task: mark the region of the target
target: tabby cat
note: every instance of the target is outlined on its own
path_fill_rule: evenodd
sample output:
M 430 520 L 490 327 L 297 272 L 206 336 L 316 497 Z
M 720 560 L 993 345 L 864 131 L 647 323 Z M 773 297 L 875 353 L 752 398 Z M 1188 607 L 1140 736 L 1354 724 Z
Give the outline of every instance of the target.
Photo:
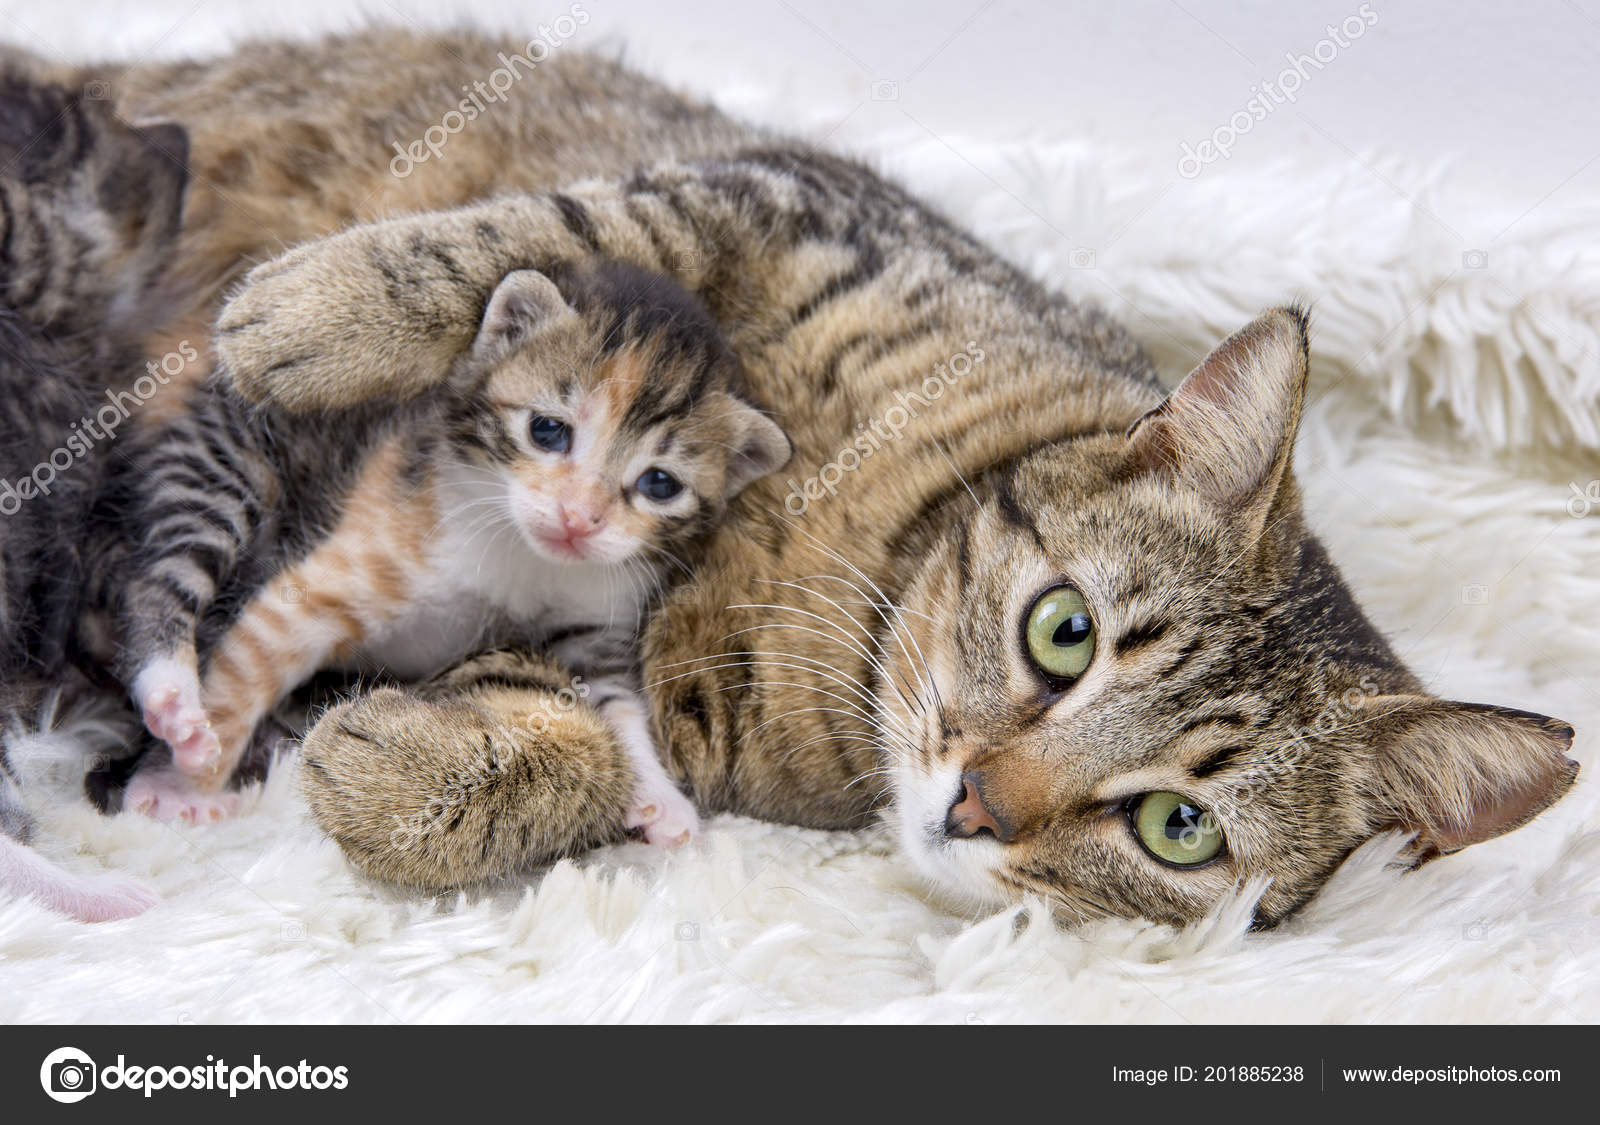
M 109 104 L 33 78 L 21 59 L 0 58 L 0 739 L 31 728 L 50 689 L 73 677 L 72 641 L 95 535 L 90 527 L 109 452 L 138 404 L 138 380 L 146 378 L 136 350 L 135 327 L 159 312 L 158 280 L 174 246 L 186 181 L 184 132 L 168 122 L 135 128 L 115 116 Z M 143 889 L 120 879 L 84 879 L 58 870 L 22 846 L 34 829 L 4 744 L 0 746 L 0 890 L 29 895 L 86 921 L 134 915 L 154 900 Z
M 566 47 L 519 71 L 507 95 L 399 180 L 387 163 L 519 47 L 468 33 L 441 39 L 384 29 L 308 44 L 255 44 L 214 63 L 141 68 L 111 76 L 128 105 L 184 119 L 196 135 L 196 165 L 234 201 L 191 206 L 186 274 L 218 280 L 237 276 L 250 256 L 357 221 L 431 206 L 304 245 L 253 271 L 223 314 L 215 346 L 243 394 L 301 412 L 424 395 L 467 353 L 494 287 L 512 269 L 552 270 L 606 256 L 676 275 L 705 301 L 796 445 L 787 480 L 757 480 L 730 509 L 689 581 L 672 589 L 643 634 L 655 736 L 701 808 L 842 829 L 888 817 L 910 864 L 976 905 L 1041 893 L 1073 919 L 1119 914 L 1185 923 L 1248 881 L 1267 925 L 1304 904 L 1355 847 L 1389 829 L 1414 833 L 1416 859 L 1458 849 L 1522 825 L 1570 788 L 1572 728 L 1537 714 L 1433 699 L 1366 618 L 1305 521 L 1290 462 L 1309 367 L 1307 319 L 1299 309 L 1273 310 L 1224 343 L 1168 395 L 1130 334 L 1103 314 L 1045 289 L 868 167 L 744 127 L 612 64 Z M 446 886 L 568 853 L 620 833 L 628 758 L 585 706 L 548 707 L 561 674 L 542 656 L 481 657 L 419 689 L 378 691 L 332 710 L 307 737 L 305 781 L 322 822 L 365 871 L 417 886 Z M 212 309 L 218 291 L 199 287 L 195 309 Z
M 704 307 L 669 278 L 620 263 L 598 262 L 541 274 L 522 269 L 506 273 L 489 298 L 475 339 L 445 387 L 406 404 L 301 416 L 250 407 L 224 385 L 208 385 L 183 419 L 147 433 L 130 469 L 139 492 L 128 516 L 139 541 L 124 597 L 123 672 L 150 732 L 170 746 L 170 766 L 142 769 L 127 786 L 123 805 L 169 819 L 214 819 L 231 811 L 235 798 L 225 790 L 259 726 L 290 692 L 322 668 L 372 666 L 414 680 L 497 644 L 541 648 L 558 658 L 627 747 L 636 782 L 626 822 L 655 844 L 681 843 L 696 826 L 695 810 L 662 771 L 636 680 L 636 634 L 652 598 L 747 483 L 783 465 L 790 453 L 787 437 L 743 394 L 736 361 Z

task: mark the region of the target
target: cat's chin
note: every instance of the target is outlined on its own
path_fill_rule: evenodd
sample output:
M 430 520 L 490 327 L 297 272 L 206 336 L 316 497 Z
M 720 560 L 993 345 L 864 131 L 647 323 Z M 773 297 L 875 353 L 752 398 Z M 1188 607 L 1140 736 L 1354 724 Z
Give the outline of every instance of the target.
M 929 772 L 898 767 L 892 775 L 894 798 L 892 818 L 899 846 L 919 874 L 942 894 L 971 912 L 990 912 L 1010 903 L 994 873 L 1005 863 L 1003 843 L 983 836 L 961 839 L 945 836 L 944 824 L 948 809 L 960 787 L 957 767 L 936 767 Z

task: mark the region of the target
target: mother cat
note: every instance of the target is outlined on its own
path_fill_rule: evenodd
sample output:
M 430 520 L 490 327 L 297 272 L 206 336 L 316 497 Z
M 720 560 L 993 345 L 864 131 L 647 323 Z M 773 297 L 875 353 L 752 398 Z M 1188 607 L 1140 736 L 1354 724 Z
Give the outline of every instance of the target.
M 449 377 L 502 276 L 604 254 L 675 274 L 705 300 L 797 444 L 789 481 L 763 480 L 743 495 L 691 580 L 671 591 L 642 639 L 656 725 L 672 771 L 702 806 L 818 827 L 860 827 L 885 809 L 908 859 L 938 883 L 985 905 L 1039 892 L 1069 915 L 1194 920 L 1244 880 L 1265 884 L 1257 915 L 1270 924 L 1308 900 L 1352 849 L 1387 828 L 1416 833 L 1416 858 L 1457 850 L 1524 824 L 1572 785 L 1571 727 L 1536 714 L 1432 699 L 1365 618 L 1305 521 L 1289 461 L 1308 376 L 1307 318 L 1295 308 L 1270 311 L 1224 343 L 1166 398 L 1137 343 L 1105 316 L 1052 294 L 866 167 L 745 127 L 613 64 L 565 48 L 389 30 L 307 44 L 253 44 L 219 62 L 92 70 L 78 77 L 108 81 L 128 116 L 176 118 L 190 129 L 194 188 L 180 262 L 195 318 L 210 318 L 224 286 L 277 247 L 399 212 L 456 208 L 358 226 L 256 268 L 220 316 L 217 354 L 244 393 L 298 410 L 335 410 L 374 396 L 410 396 Z M 484 656 L 415 691 L 382 690 L 331 711 L 305 741 L 312 807 L 355 862 L 378 876 L 432 888 L 493 875 L 618 836 L 626 797 L 627 758 L 542 658 L 506 652 Z

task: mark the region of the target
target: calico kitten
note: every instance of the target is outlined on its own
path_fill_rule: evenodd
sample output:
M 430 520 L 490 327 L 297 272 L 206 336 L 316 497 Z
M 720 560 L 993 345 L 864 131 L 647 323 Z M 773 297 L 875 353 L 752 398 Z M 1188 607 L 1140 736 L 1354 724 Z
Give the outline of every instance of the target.
M 123 805 L 163 817 L 216 818 L 233 807 L 226 786 L 260 722 L 292 689 L 322 668 L 379 666 L 409 679 L 431 674 L 475 651 L 510 643 L 547 650 L 575 673 L 577 688 L 615 729 L 630 754 L 637 785 L 628 821 L 654 843 L 679 843 L 695 827 L 695 807 L 666 779 L 637 692 L 635 637 L 647 607 L 689 549 L 713 527 L 730 499 L 789 458 L 789 440 L 743 393 L 736 359 L 702 305 L 665 276 L 602 261 L 548 277 L 528 269 L 508 272 L 488 300 L 476 337 L 446 388 L 416 403 L 308 418 L 254 410 L 218 383 L 184 421 L 159 434 L 133 468 L 144 489 L 133 520 L 140 538 L 135 576 L 125 592 L 123 669 L 149 731 L 171 747 L 171 766 L 144 769 L 130 781 Z
M 0 739 L 23 736 L 34 722 L 46 693 L 70 677 L 69 654 L 88 569 L 91 515 L 101 483 L 109 444 L 129 417 L 113 395 L 139 371 L 133 334 L 157 308 L 156 281 L 171 255 L 184 197 L 186 136 L 178 126 L 157 122 L 136 129 L 116 118 L 110 106 L 20 73 L 20 59 L 0 63 Z M 4 746 L 0 744 L 0 885 L 88 921 L 136 914 L 154 900 L 143 889 L 121 880 L 87 880 L 59 871 L 20 845 L 33 830 Z

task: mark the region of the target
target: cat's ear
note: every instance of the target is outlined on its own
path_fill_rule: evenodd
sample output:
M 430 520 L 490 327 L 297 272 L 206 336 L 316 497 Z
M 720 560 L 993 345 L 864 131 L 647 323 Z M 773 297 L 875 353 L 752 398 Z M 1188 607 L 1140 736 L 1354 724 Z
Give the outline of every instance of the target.
M 731 424 L 733 437 L 729 443 L 734 450 L 727 468 L 725 497 L 731 499 L 753 481 L 782 468 L 792 456 L 793 446 L 785 431 L 767 414 L 739 398 L 732 398 L 727 420 Z
M 1287 472 L 1304 399 L 1308 368 L 1308 314 L 1300 307 L 1284 307 L 1267 312 L 1219 346 L 1158 406 L 1141 417 L 1128 431 L 1131 469 L 1167 473 L 1258 531 Z
M 1382 800 L 1397 827 L 1417 833 L 1419 843 L 1429 852 L 1450 853 L 1510 831 L 1529 821 L 1567 792 L 1579 771 L 1578 763 L 1566 757 L 1575 733 L 1570 725 L 1543 715 L 1487 705 L 1461 703 L 1410 695 L 1366 698 L 1360 706 L 1373 731 Z
M 502 358 L 537 334 L 560 322 L 577 315 L 551 280 L 542 273 L 532 270 L 518 270 L 507 274 L 496 288 L 488 301 L 472 351 L 473 357 L 491 362 Z

